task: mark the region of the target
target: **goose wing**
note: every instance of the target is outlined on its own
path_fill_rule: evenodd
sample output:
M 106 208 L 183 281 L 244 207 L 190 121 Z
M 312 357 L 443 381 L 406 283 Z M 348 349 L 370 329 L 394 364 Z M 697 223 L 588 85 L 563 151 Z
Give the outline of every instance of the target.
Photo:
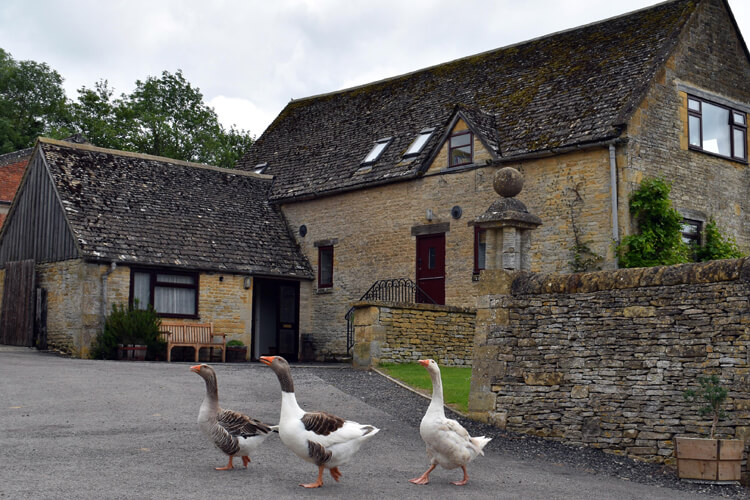
M 272 428 L 262 422 L 235 411 L 229 410 L 221 410 L 217 416 L 218 423 L 222 428 L 226 430 L 229 435 L 236 437 L 250 437 L 258 435 L 264 435 L 270 433 Z

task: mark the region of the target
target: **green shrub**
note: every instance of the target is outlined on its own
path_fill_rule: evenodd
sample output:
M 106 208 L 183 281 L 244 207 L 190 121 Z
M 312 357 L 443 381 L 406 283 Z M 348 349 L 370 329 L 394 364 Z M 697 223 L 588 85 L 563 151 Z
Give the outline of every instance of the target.
M 152 359 L 166 350 L 166 343 L 159 338 L 159 330 L 161 322 L 152 306 L 145 309 L 139 309 L 132 306 L 127 307 L 114 304 L 111 313 L 106 319 L 103 331 L 98 334 L 92 350 L 92 356 L 101 359 L 116 359 L 118 344 L 128 345 L 129 344 L 144 345 L 148 346 L 147 359 Z
M 704 245 L 696 248 L 695 250 L 697 260 L 702 261 L 725 259 L 733 259 L 742 258 L 743 256 L 738 247 L 734 238 L 730 236 L 726 237 L 722 235 L 713 219 L 711 219 L 707 224 L 704 230 Z
M 244 345 L 242 341 L 238 340 L 234 339 L 236 340 L 231 340 L 226 343 L 226 346 L 229 347 L 240 347 Z
M 631 194 L 629 204 L 631 213 L 637 221 L 640 233 L 626 236 L 616 249 L 621 267 L 650 267 L 660 265 L 671 265 L 690 261 L 690 248 L 682 239 L 682 217 L 673 207 L 669 197 L 671 185 L 661 179 L 651 178 L 643 181 L 638 189 Z

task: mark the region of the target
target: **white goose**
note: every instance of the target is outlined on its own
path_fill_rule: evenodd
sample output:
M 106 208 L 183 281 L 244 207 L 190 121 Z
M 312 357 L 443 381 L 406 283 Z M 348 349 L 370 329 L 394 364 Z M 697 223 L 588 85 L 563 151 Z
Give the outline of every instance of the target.
M 449 470 L 460 467 L 463 471 L 463 479 L 451 483 L 455 485 L 465 485 L 468 480 L 466 465 L 480 454 L 484 455 L 483 448 L 492 439 L 484 437 L 471 437 L 463 426 L 458 421 L 445 417 L 442 383 L 440 370 L 436 362 L 431 359 L 418 361 L 430 373 L 433 389 L 431 402 L 420 424 L 420 434 L 426 445 L 427 452 L 431 465 L 422 475 L 416 478 L 410 479 L 412 483 L 421 485 L 429 483 L 429 475 L 438 464 Z
M 323 470 L 328 469 L 334 480 L 339 481 L 341 473 L 338 467 L 348 462 L 364 442 L 380 431 L 376 427 L 346 420 L 324 412 L 306 412 L 297 404 L 289 363 L 281 356 L 261 356 L 260 361 L 271 367 L 276 374 L 281 385 L 282 399 L 278 431 L 281 441 L 299 457 L 318 466 L 318 474 L 316 482 L 300 485 L 306 488 L 316 488 L 323 485 Z
M 199 411 L 198 420 L 199 428 L 220 450 L 229 456 L 228 464 L 223 467 L 216 467 L 215 470 L 226 470 L 233 469 L 233 459 L 234 455 L 240 455 L 245 468 L 250 461 L 249 455 L 278 427 L 267 425 L 238 412 L 222 409 L 219 405 L 217 380 L 215 372 L 211 367 L 205 364 L 191 366 L 190 370 L 198 374 L 206 381 L 206 394 Z

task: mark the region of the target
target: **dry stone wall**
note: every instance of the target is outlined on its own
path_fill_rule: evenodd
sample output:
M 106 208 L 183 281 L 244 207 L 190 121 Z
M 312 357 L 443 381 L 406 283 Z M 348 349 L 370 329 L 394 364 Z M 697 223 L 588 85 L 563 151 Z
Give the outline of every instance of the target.
M 566 275 L 490 272 L 483 276 L 485 295 L 481 297 L 477 316 L 476 349 L 469 409 L 477 415 L 507 429 L 597 448 L 650 461 L 673 463 L 674 437 L 680 435 L 706 435 L 711 421 L 700 416 L 697 406 L 686 401 L 683 395 L 687 388 L 696 388 L 698 377 L 716 373 L 730 391 L 726 407 L 729 418 L 721 421 L 717 432 L 726 437 L 750 440 L 750 258 L 675 266 Z
M 474 309 L 424 304 L 401 304 L 374 302 L 361 302 L 354 305 L 355 342 L 353 362 L 356 367 L 365 368 L 375 366 L 381 362 L 391 363 L 412 362 L 425 358 L 430 358 L 445 366 L 455 366 L 470 365 L 473 353 L 475 322 L 475 313 Z

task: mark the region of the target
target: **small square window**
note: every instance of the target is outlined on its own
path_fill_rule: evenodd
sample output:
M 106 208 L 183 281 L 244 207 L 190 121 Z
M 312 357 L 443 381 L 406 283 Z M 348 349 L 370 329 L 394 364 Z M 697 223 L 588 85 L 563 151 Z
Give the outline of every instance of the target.
M 683 243 L 684 242 L 688 244 L 700 245 L 700 239 L 702 228 L 702 222 L 697 220 L 689 219 L 683 219 L 681 230 Z
M 452 135 L 449 139 L 449 166 L 451 167 L 469 164 L 473 162 L 473 134 L 469 131 L 463 131 Z
M 391 141 L 391 138 L 385 138 L 377 141 L 371 150 L 365 158 L 361 164 L 367 164 L 376 162 L 380 157 L 387 147 Z
M 333 284 L 333 246 L 322 246 L 318 248 L 319 257 L 318 262 L 318 288 L 331 288 Z

